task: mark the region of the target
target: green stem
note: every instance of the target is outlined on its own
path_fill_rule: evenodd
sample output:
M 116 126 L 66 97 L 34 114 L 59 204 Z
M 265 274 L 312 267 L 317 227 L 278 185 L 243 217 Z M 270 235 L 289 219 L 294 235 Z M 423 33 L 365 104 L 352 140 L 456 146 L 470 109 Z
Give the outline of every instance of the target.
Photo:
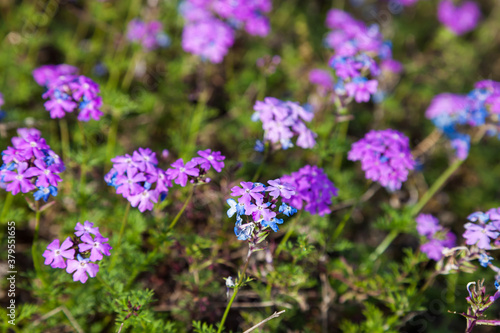
M 278 256 L 281 252 L 282 250 L 285 246 L 287 241 L 290 237 L 298 220 L 299 220 L 302 212 L 302 210 L 300 210 L 300 211 L 297 215 L 292 221 L 285 235 L 280 242 L 277 248 L 276 252 L 276 256 Z
M 413 207 L 411 211 L 411 215 L 413 216 L 417 215 L 420 211 L 434 195 L 444 184 L 457 169 L 463 164 L 464 160 L 459 159 L 449 166 L 422 197 L 417 204 Z
M 119 252 L 120 247 L 124 233 L 125 227 L 126 226 L 130 210 L 131 205 L 130 202 L 127 206 L 125 213 L 122 220 L 118 241 L 114 247 L 117 251 L 114 255 L 111 261 L 109 269 L 110 270 L 113 268 L 116 262 L 116 259 Z
M 35 203 L 35 227 L 33 240 L 31 252 L 32 252 L 32 257 L 35 270 L 37 275 L 40 279 L 43 285 L 47 284 L 42 273 L 37 249 L 39 234 L 39 228 L 40 222 L 41 212 L 39 208 L 39 203 L 37 200 Z
M 347 135 L 349 125 L 349 121 L 345 121 L 339 124 L 339 130 L 338 134 L 337 139 L 338 144 L 341 149 L 335 153 L 333 163 L 333 167 L 334 171 L 339 171 L 341 167 L 342 163 L 344 150 L 343 147 L 345 143 Z
M 106 151 L 106 159 L 105 163 L 106 167 L 105 173 L 107 173 L 107 169 L 108 170 L 111 163 L 112 154 L 114 153 L 114 148 L 115 150 L 118 129 L 119 121 L 119 116 L 115 114 L 116 110 L 112 115 L 111 125 L 108 133 L 108 137 Z
M 1 214 L 0 215 L 0 221 L 4 221 L 4 219 L 6 215 L 8 210 L 9 210 L 13 200 L 13 196 L 14 197 L 11 192 L 7 192 L 7 195 L 5 199 Z
M 416 205 L 412 209 L 410 213 L 412 217 L 418 214 L 420 211 L 434 195 L 460 166 L 465 160 L 457 160 L 447 168 L 422 197 Z M 399 230 L 392 230 L 369 257 L 369 261 L 375 261 L 388 247 L 392 242 L 399 234 Z
M 69 138 L 69 133 L 68 126 L 67 122 L 65 118 L 61 118 L 59 121 L 60 127 L 61 136 L 62 150 L 62 156 L 63 162 L 65 159 L 67 163 L 69 160 L 70 151 Z
M 374 261 L 385 251 L 398 235 L 399 234 L 399 230 L 392 230 L 386 237 L 379 245 L 376 249 L 369 257 L 368 261 L 374 262 L 372 261 Z
M 169 226 L 167 232 L 172 230 L 173 229 L 180 218 L 180 217 L 185 210 L 187 206 L 193 195 L 194 191 L 194 187 L 193 186 L 188 196 L 185 201 L 183 206 L 179 212 L 177 214 L 174 219 Z
M 129 63 L 129 66 L 122 82 L 122 86 L 121 86 L 123 91 L 127 91 L 129 88 L 131 84 L 134 77 L 135 69 L 138 62 L 142 55 L 142 51 L 136 51 L 133 56 Z
M 130 206 L 130 202 L 127 206 L 125 213 L 122 220 L 119 236 L 116 246 L 118 249 L 121 244 L 121 242 L 124 234 L 125 226 L 126 226 L 130 210 L 131 204 Z
M 250 249 L 245 263 L 240 275 L 240 279 L 237 284 L 237 285 L 234 289 L 233 294 L 230 300 L 227 305 L 219 326 L 217 333 L 221 333 L 223 329 L 223 327 L 229 312 L 233 302 L 234 301 L 239 290 L 242 284 L 245 279 L 245 275 L 250 259 L 252 253 L 253 253 Z
M 88 150 L 88 144 L 87 144 L 82 123 L 79 120 L 78 123 L 82 139 L 82 161 L 80 169 L 80 180 L 79 189 L 80 201 L 80 205 L 82 208 L 81 216 L 85 215 L 86 207 L 86 198 L 85 189 L 86 183 L 87 163 L 88 155 L 89 157 Z

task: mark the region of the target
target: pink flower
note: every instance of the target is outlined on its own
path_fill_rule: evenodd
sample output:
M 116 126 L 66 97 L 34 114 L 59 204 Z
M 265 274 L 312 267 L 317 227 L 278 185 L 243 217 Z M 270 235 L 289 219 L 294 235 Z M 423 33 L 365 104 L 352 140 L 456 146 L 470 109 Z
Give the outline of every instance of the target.
M 75 251 L 74 249 L 69 249 L 74 245 L 68 236 L 65 241 L 59 247 L 59 240 L 57 239 L 52 242 L 47 246 L 47 250 L 41 255 L 46 258 L 44 264 L 49 265 L 53 268 L 66 268 L 66 263 L 63 258 L 74 259 Z

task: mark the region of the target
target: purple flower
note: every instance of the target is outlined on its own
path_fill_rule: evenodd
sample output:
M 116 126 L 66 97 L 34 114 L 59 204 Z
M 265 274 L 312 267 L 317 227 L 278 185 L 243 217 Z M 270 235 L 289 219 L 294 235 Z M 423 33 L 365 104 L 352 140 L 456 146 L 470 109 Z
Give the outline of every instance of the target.
M 311 148 L 316 144 L 315 140 L 316 134 L 307 128 L 304 121 L 308 122 L 312 120 L 314 114 L 298 104 L 294 102 L 284 102 L 274 98 L 266 97 L 263 102 L 258 100 L 254 106 L 255 113 L 252 117 L 253 121 L 261 120 L 264 131 L 264 140 L 269 141 L 276 144 L 280 144 L 281 148 L 286 149 L 292 146 L 291 139 L 298 134 L 297 145 L 303 148 Z
M 127 37 L 129 41 L 141 43 L 144 49 L 148 51 L 154 50 L 159 47 L 163 47 L 168 46 L 170 42 L 168 36 L 161 31 L 163 30 L 162 23 L 158 21 L 144 22 L 138 19 L 134 19 L 129 22 L 127 30 Z
M 231 189 L 231 196 L 241 196 L 237 201 L 246 205 L 249 205 L 252 199 L 257 200 L 262 200 L 263 198 L 262 192 L 265 190 L 264 186 L 251 182 L 240 182 L 241 187 L 236 186 Z
M 268 193 L 274 198 L 276 198 L 281 195 L 282 197 L 286 199 L 290 199 L 291 196 L 295 194 L 295 187 L 289 184 L 283 183 L 282 182 L 279 178 L 275 180 L 269 180 L 268 183 L 269 185 L 265 190 L 271 193 Z
M 345 88 L 348 96 L 350 97 L 354 97 L 355 101 L 359 103 L 364 102 L 368 102 L 371 95 L 375 94 L 377 91 L 378 82 L 375 80 L 368 80 L 365 78 L 357 78 L 350 82 L 345 84 Z
M 91 251 L 89 259 L 92 261 L 98 261 L 103 259 L 103 255 L 110 256 L 110 251 L 112 248 L 109 244 L 105 243 L 110 239 L 102 237 L 99 233 L 96 235 L 94 240 L 89 233 L 86 233 L 81 236 L 81 240 L 85 242 L 78 245 L 80 252 Z
M 75 227 L 75 235 L 79 237 L 85 234 L 89 234 L 100 235 L 99 228 L 97 227 L 93 227 L 94 223 L 93 222 L 85 221 L 83 225 L 82 225 L 79 221 Z
M 464 226 L 466 230 L 463 235 L 466 240 L 466 245 L 477 245 L 481 249 L 491 249 L 491 240 L 495 240 L 500 234 L 495 226 L 490 224 L 482 224 L 466 223 Z
M 84 284 L 88 280 L 88 276 L 95 277 L 100 267 L 96 264 L 89 262 L 89 259 L 82 259 L 81 255 L 77 255 L 77 260 L 68 260 L 67 265 L 66 271 L 71 274 L 74 272 L 73 278 L 74 282 L 79 281 Z
M 456 237 L 451 231 L 445 234 L 444 239 L 440 239 L 434 238 L 430 239 L 427 243 L 421 245 L 420 250 L 428 256 L 428 258 L 433 260 L 438 261 L 443 257 L 443 250 L 446 248 L 450 248 L 455 247 Z
M 50 113 L 51 118 L 61 118 L 77 109 L 81 110 L 79 111 L 78 120 L 83 121 L 88 121 L 91 119 L 99 120 L 103 113 L 99 109 L 102 105 L 102 99 L 98 96 L 99 90 L 99 85 L 89 78 L 81 75 L 79 76 L 75 67 L 63 64 L 55 66 L 51 65 L 40 67 L 33 72 L 33 76 L 38 84 L 47 88 L 47 91 L 41 97 L 50 99 L 43 105 Z
M 197 177 L 199 174 L 199 169 L 196 167 L 197 163 L 193 161 L 188 161 L 185 166 L 182 159 L 178 159 L 177 161 L 171 164 L 171 168 L 166 171 L 167 176 L 171 180 L 175 180 L 175 183 L 185 187 L 187 183 L 188 177 L 189 176 Z
M 309 72 L 309 80 L 312 84 L 316 84 L 322 88 L 324 93 L 334 90 L 333 89 L 334 80 L 332 76 L 328 71 L 319 69 L 314 69 Z
M 145 172 L 152 174 L 156 174 L 156 166 L 158 163 L 156 156 L 156 153 L 152 152 L 149 148 L 144 149 L 139 147 L 138 151 L 134 151 L 132 160 L 136 163 L 135 164 L 140 171 Z
M 425 236 L 430 237 L 434 235 L 437 232 L 442 229 L 437 218 L 429 214 L 419 214 L 416 219 L 417 227 L 416 226 L 417 231 L 421 236 Z
M 212 152 L 210 148 L 205 150 L 201 150 L 197 152 L 201 157 L 196 159 L 201 168 L 205 170 L 205 172 L 209 170 L 211 165 L 217 172 L 221 172 L 223 167 L 224 167 L 224 162 L 222 162 L 225 158 L 226 157 L 220 154 L 222 153 L 218 151 L 216 152 Z
M 28 168 L 28 163 L 24 162 L 18 164 L 17 168 L 17 172 L 11 171 L 8 170 L 4 171 L 2 181 L 10 183 L 6 186 L 6 190 L 12 192 L 13 196 L 20 192 L 25 193 L 36 189 L 36 186 L 32 184 L 31 179 L 32 177 L 37 175 L 36 168 Z
M 139 211 L 143 212 L 147 210 L 152 210 L 154 206 L 155 205 L 153 204 L 158 202 L 158 192 L 155 190 L 144 190 L 144 191 L 138 194 L 129 196 L 128 199 L 133 207 L 138 207 Z
M 131 167 L 124 175 L 120 175 L 116 177 L 115 183 L 117 187 L 117 194 L 122 194 L 126 199 L 130 196 L 138 194 L 144 192 L 144 187 L 140 183 L 146 181 L 146 177 L 143 173 L 139 173 L 137 169 Z
M 392 191 L 401 188 L 402 182 L 406 181 L 409 171 L 414 169 L 415 163 L 409 147 L 409 140 L 401 133 L 391 129 L 379 131 L 373 130 L 366 134 L 364 138 L 353 144 L 348 154 L 348 159 L 352 161 L 361 161 L 362 168 L 365 172 L 365 178 L 378 182 L 383 186 Z
M 66 268 L 66 263 L 63 258 L 70 259 L 74 259 L 75 253 L 75 249 L 70 249 L 73 245 L 72 241 L 68 236 L 65 241 L 59 247 L 59 240 L 57 239 L 51 242 L 47 247 L 47 249 L 42 255 L 45 259 L 44 265 L 49 265 L 53 268 Z
M 57 168 L 54 165 L 46 166 L 45 162 L 39 159 L 34 161 L 36 168 L 34 168 L 35 173 L 38 177 L 36 182 L 36 186 L 41 187 L 49 187 L 49 185 L 56 187 L 58 186 L 58 182 L 62 181 L 58 174 L 59 172 Z
M 307 165 L 296 172 L 294 172 L 290 175 L 285 175 L 280 178 L 282 183 L 288 183 L 295 187 L 295 193 L 289 198 L 284 198 L 283 201 L 300 210 L 305 204 L 305 210 L 313 214 L 317 214 L 322 216 L 331 212 L 329 207 L 332 203 L 332 198 L 338 195 L 338 190 L 328 178 L 323 169 L 313 166 Z
M 232 29 L 225 23 L 217 19 L 211 19 L 209 20 L 186 24 L 183 31 L 182 40 L 182 46 L 185 51 L 198 55 L 214 63 L 220 63 L 234 42 L 234 34 Z
M 442 0 L 438 6 L 438 11 L 437 15 L 440 22 L 446 26 L 457 35 L 461 35 L 474 29 L 479 21 L 481 14 L 479 7 L 474 1 L 464 1 L 459 5 L 455 6 L 452 0 Z
M 138 166 L 131 156 L 128 154 L 123 155 L 125 156 L 117 156 L 115 157 L 110 160 L 114 163 L 113 168 L 114 169 L 120 174 L 125 174 L 123 173 L 128 172 L 133 168 L 138 168 Z

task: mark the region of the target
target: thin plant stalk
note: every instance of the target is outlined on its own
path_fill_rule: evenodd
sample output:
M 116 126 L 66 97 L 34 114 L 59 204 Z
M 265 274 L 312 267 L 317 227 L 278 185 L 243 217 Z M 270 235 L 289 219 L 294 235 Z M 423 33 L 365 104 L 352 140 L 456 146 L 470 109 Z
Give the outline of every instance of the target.
M 175 226 L 178 221 L 185 210 L 191 199 L 193 195 L 194 191 L 194 186 L 190 191 L 190 192 L 184 203 L 183 207 L 181 209 L 177 214 L 174 219 L 171 223 L 168 228 L 168 231 L 171 231 Z
M 65 160 L 69 160 L 70 151 L 69 136 L 68 124 L 65 118 L 61 118 L 59 121 L 61 135 L 62 153 L 62 159 Z
M 448 167 L 421 198 L 417 204 L 412 208 L 411 213 L 412 217 L 416 216 L 421 210 L 435 194 L 444 184 L 459 167 L 463 164 L 464 160 L 458 159 Z M 386 237 L 379 245 L 374 252 L 370 255 L 369 260 L 372 261 L 376 260 L 390 245 L 399 234 L 399 230 L 392 230 Z
M 39 234 L 39 229 L 41 213 L 38 200 L 35 203 L 35 227 L 32 246 L 31 253 L 32 251 L 32 257 L 35 270 L 36 273 L 42 282 L 43 285 L 47 284 L 46 283 L 44 277 L 42 273 L 37 249 Z
M 80 197 L 82 200 L 81 207 L 82 205 L 82 211 L 85 211 L 86 204 L 84 202 L 86 198 L 85 192 L 86 180 L 87 166 L 87 162 L 89 154 L 88 151 L 88 147 L 89 147 L 85 137 L 84 130 L 82 123 L 78 121 L 79 128 L 81 133 L 82 141 L 82 162 L 80 168 L 80 176 L 79 193 Z
M 290 237 L 294 230 L 295 225 L 296 225 L 298 220 L 299 220 L 302 213 L 302 210 L 300 210 L 298 214 L 293 219 L 285 235 L 280 242 L 277 248 L 276 252 L 276 256 L 278 256 L 281 252 L 287 241 Z
M 240 288 L 242 284 L 245 279 L 245 274 L 248 267 L 251 255 L 253 252 L 250 248 L 245 263 L 245 264 L 240 274 L 239 273 L 240 279 L 237 284 L 237 285 L 234 289 L 233 294 L 227 305 L 219 326 L 217 333 L 221 333 L 225 322 L 233 302 L 235 299 Z
M 118 252 L 120 248 L 120 247 L 123 237 L 128 218 L 130 210 L 131 204 L 129 203 L 126 208 L 124 216 L 123 216 L 120 230 L 118 240 L 115 246 Z M 112 267 L 113 268 L 116 262 L 117 253 L 116 252 L 112 259 L 110 265 L 110 271 Z

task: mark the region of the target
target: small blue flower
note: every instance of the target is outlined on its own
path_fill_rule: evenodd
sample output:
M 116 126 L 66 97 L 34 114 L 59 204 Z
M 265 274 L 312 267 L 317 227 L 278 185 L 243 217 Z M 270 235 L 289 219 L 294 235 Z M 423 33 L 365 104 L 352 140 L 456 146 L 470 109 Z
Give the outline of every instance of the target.
M 240 215 L 244 215 L 245 211 L 245 208 L 243 203 L 239 203 L 234 200 L 234 199 L 231 198 L 226 200 L 230 207 L 227 212 L 228 217 L 231 218 L 236 212 L 237 216 L 238 218 L 239 216 Z
M 254 145 L 254 150 L 258 152 L 264 152 L 265 148 L 264 143 L 260 140 L 256 140 L 255 147 Z
M 279 231 L 277 224 L 281 224 L 283 223 L 283 219 L 279 219 L 275 217 L 274 217 L 269 221 L 262 220 L 260 224 L 264 227 L 271 227 L 272 230 L 276 232 Z
M 478 221 L 481 223 L 486 223 L 489 219 L 489 215 L 486 213 L 485 213 L 478 211 L 479 212 L 475 212 L 469 215 L 467 218 L 469 221 L 474 222 Z
M 283 202 L 279 208 L 279 212 L 284 214 L 289 217 L 297 213 L 297 209 L 284 203 Z
M 37 201 L 43 198 L 43 199 L 46 203 L 50 195 L 55 196 L 53 197 L 57 196 L 58 192 L 58 191 L 57 187 L 51 185 L 48 187 L 38 187 L 38 191 L 35 192 L 34 195 L 35 200 Z
M 144 181 L 144 187 L 146 190 L 150 190 L 152 185 L 152 184 L 146 181 L 145 183 Z
M 254 227 L 253 223 L 249 223 L 242 226 L 242 221 L 241 217 L 237 216 L 237 221 L 234 228 L 235 235 L 236 235 L 238 240 L 246 240 L 250 238 L 251 238 L 254 228 Z
M 486 267 L 490 264 L 491 260 L 495 259 L 494 258 L 484 253 L 482 253 L 478 259 L 480 263 L 481 266 Z

